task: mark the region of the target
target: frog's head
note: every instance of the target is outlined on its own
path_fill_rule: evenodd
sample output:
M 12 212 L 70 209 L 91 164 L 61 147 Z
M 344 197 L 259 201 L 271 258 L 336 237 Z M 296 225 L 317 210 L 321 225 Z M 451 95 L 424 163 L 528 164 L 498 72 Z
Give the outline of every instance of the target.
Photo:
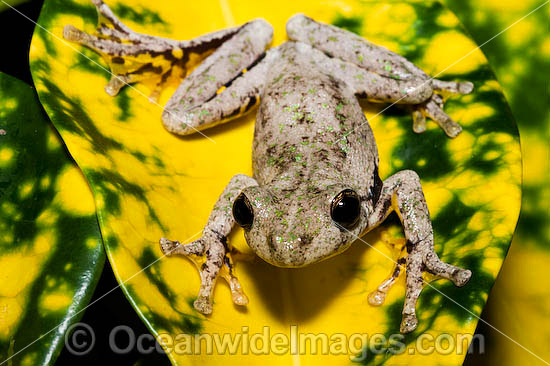
M 233 215 L 236 221 L 245 231 L 245 236 L 248 244 L 263 260 L 280 267 L 301 267 L 327 258 L 346 250 L 363 230 L 367 221 L 367 210 L 359 194 L 349 187 L 335 186 L 322 190 L 310 187 L 297 190 L 274 190 L 257 186 L 244 189 L 233 204 Z

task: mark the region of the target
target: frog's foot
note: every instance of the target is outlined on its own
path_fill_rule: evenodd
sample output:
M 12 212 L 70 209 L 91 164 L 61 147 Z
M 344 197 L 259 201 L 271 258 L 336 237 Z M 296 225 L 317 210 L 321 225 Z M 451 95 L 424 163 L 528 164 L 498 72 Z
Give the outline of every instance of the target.
M 432 84 L 434 92 L 429 99 L 419 104 L 413 106 L 413 131 L 420 134 L 426 130 L 426 117 L 428 117 L 436 122 L 444 131 L 449 137 L 454 138 L 462 131 L 462 127 L 443 111 L 444 101 L 444 96 L 448 96 L 454 94 L 468 94 L 472 92 L 474 85 L 470 82 L 450 82 L 433 79 Z
M 102 0 L 92 0 L 98 12 L 98 25 L 95 34 L 89 34 L 78 29 L 71 25 L 65 26 L 63 34 L 65 39 L 85 45 L 100 54 L 106 61 L 111 71 L 112 76 L 105 89 L 109 95 L 115 96 L 124 85 L 144 80 L 151 80 L 155 82 L 155 88 L 152 94 L 153 99 L 157 96 L 161 87 L 171 75 L 181 77 L 185 75 L 190 53 L 205 56 L 213 49 L 217 47 L 234 34 L 240 28 L 232 28 L 208 34 L 189 41 L 179 41 L 137 33 L 133 31 L 119 20 Z
M 432 244 L 428 241 L 422 241 L 415 244 L 408 243 L 408 249 L 409 253 L 407 257 L 407 286 L 405 302 L 402 315 L 403 316 L 400 328 L 401 333 L 409 333 L 416 329 L 418 322 L 416 314 L 416 304 L 425 283 L 429 285 L 423 277 L 423 272 L 429 273 L 439 278 L 451 280 L 456 286 L 461 287 L 465 285 L 471 277 L 472 273 L 471 271 L 441 261 L 433 249 Z
M 457 286 L 464 286 L 471 277 L 472 272 L 441 261 L 434 250 L 433 239 L 433 230 L 430 219 L 428 207 L 423 194 L 418 174 L 408 169 L 395 174 L 384 181 L 380 196 L 373 212 L 369 217 L 369 226 L 375 227 L 387 217 L 392 210 L 396 211 L 402 222 L 406 240 L 406 294 L 402 314 L 403 316 L 400 329 L 403 334 L 413 331 L 418 323 L 416 315 L 416 304 L 424 285 L 423 273 L 426 272 L 438 277 L 450 280 Z M 380 291 L 383 295 L 387 287 L 383 283 Z M 392 284 L 395 280 L 392 275 L 387 283 Z
M 176 241 L 171 241 L 165 238 L 160 238 L 160 246 L 163 253 L 168 256 L 175 255 L 179 255 L 188 256 L 197 266 L 200 272 L 201 284 L 198 296 L 194 303 L 194 308 L 201 313 L 207 315 L 212 312 L 212 302 L 213 290 L 216 279 L 219 275 L 227 281 L 231 291 L 233 302 L 237 305 L 248 305 L 248 298 L 244 293 L 240 283 L 234 273 L 234 267 L 231 254 L 227 249 L 227 243 L 213 232 L 205 232 L 202 237 L 188 244 L 183 245 Z

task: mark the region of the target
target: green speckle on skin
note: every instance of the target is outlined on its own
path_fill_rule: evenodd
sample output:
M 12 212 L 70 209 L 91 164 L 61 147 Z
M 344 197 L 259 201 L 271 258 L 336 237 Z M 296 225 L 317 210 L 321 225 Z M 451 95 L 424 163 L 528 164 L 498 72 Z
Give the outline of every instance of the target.
M 362 54 L 358 54 L 357 56 L 357 60 L 360 62 L 363 62 L 364 58 Z
M 229 60 L 232 64 L 237 65 L 238 63 L 238 62 L 235 58 L 235 57 L 239 57 L 239 55 L 237 54 L 233 54 L 229 55 Z
M 390 72 L 392 70 L 392 66 L 388 64 L 387 63 L 384 67 L 384 70 Z
M 328 104 L 324 103 L 322 103 L 322 107 L 324 108 L 328 108 Z
M 292 117 L 293 120 L 298 120 L 304 117 L 303 113 L 299 112 L 296 112 Z
M 298 162 L 302 161 L 302 156 L 304 155 L 300 154 L 296 154 L 295 157 L 295 161 Z
M 361 74 L 357 74 L 353 77 L 358 80 L 363 80 L 364 78 L 365 77 Z
M 336 37 L 332 36 L 330 36 L 329 38 L 328 36 L 328 41 L 336 42 L 338 39 Z
M 336 107 L 336 111 L 341 112 L 343 107 L 343 104 L 342 103 L 338 103 L 338 105 Z

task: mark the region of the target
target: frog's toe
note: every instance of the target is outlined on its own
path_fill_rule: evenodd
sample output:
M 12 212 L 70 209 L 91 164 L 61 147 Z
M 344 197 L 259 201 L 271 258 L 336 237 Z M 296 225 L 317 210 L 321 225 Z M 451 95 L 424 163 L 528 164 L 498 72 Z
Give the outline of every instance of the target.
M 456 286 L 461 287 L 468 283 L 473 273 L 469 270 L 460 269 L 454 276 L 453 278 L 453 282 Z
M 198 311 L 203 314 L 208 315 L 212 313 L 212 302 L 209 296 L 199 296 L 194 302 L 194 308 Z
M 418 322 L 418 320 L 415 313 L 409 314 L 404 313 L 400 327 L 400 332 L 404 334 L 409 333 L 413 331 L 417 328 Z
M 456 122 L 448 115 L 444 112 L 440 103 L 440 97 L 436 96 L 435 98 L 431 98 L 427 101 L 422 104 L 418 107 L 423 115 L 427 116 L 438 124 L 444 131 L 449 137 L 453 138 L 457 136 L 462 131 L 462 127 Z M 422 131 L 423 125 L 420 119 L 416 128 Z M 414 120 L 414 114 L 413 117 Z
M 183 245 L 178 241 L 172 241 L 165 238 L 161 238 L 159 242 L 161 250 L 165 256 L 178 255 L 202 255 L 204 251 L 204 242 L 200 239 L 188 244 Z
M 178 242 L 171 241 L 165 238 L 161 238 L 159 242 L 161 250 L 166 256 L 170 255 L 171 253 L 179 244 Z
M 413 131 L 416 133 L 422 133 L 426 131 L 426 119 L 424 114 L 421 109 L 422 108 L 417 108 L 412 112 L 413 122 Z
M 424 259 L 424 263 L 428 271 L 429 271 L 437 276 L 450 280 L 457 286 L 460 287 L 464 286 L 470 279 L 472 275 L 472 271 L 455 266 L 445 262 L 441 261 L 435 252 L 431 252 L 426 255 Z
M 468 81 L 462 82 L 454 82 L 444 81 L 436 79 L 432 79 L 432 85 L 434 90 L 439 91 L 447 92 L 453 94 L 468 94 L 472 92 L 474 88 L 473 83 Z
M 460 94 L 469 94 L 473 91 L 474 87 L 474 84 L 471 82 L 461 82 L 460 84 L 459 82 L 459 87 L 458 89 Z

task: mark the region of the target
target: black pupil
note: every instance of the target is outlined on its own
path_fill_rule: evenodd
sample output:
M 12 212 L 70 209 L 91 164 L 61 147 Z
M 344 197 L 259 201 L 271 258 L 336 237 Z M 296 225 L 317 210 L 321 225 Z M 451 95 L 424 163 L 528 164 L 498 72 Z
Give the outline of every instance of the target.
M 233 216 L 238 225 L 246 229 L 250 229 L 252 225 L 254 217 L 250 204 L 248 200 L 245 195 L 241 193 L 234 202 L 233 207 Z
M 331 212 L 331 216 L 334 221 L 342 226 L 346 228 L 350 228 L 356 223 L 360 215 L 360 202 L 355 192 L 349 190 L 345 190 L 338 195 L 333 201 Z

